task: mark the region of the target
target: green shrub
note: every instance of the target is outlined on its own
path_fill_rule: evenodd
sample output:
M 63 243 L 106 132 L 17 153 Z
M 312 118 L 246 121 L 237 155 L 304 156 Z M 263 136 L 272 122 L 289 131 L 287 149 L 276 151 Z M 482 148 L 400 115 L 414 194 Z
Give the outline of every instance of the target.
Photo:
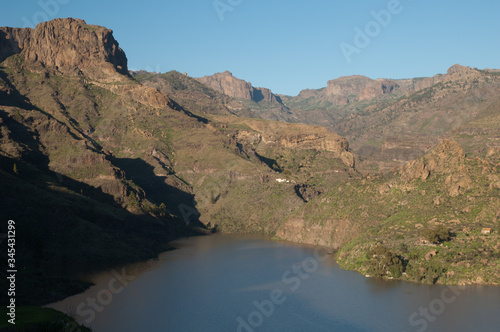
M 426 229 L 422 231 L 422 235 L 425 239 L 431 243 L 435 243 L 436 244 L 441 243 L 447 241 L 449 241 L 451 237 L 450 234 L 450 230 L 444 226 L 442 225 L 432 229 Z
M 367 269 L 368 273 L 377 276 L 383 276 L 389 273 L 392 277 L 397 278 L 401 277 L 401 276 L 404 271 L 404 267 L 401 258 L 387 248 L 383 246 L 379 245 L 367 253 L 367 257 L 369 260 L 367 265 Z

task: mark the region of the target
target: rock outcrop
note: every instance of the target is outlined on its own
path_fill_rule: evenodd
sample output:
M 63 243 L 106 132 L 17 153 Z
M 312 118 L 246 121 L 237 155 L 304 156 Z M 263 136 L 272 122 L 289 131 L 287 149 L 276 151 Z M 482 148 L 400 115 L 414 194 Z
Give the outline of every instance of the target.
M 373 80 L 365 76 L 354 75 L 352 76 L 341 77 L 333 80 L 328 81 L 326 91 L 327 95 L 344 95 L 342 96 L 356 95 L 360 94 Z
M 273 94 L 271 90 L 266 88 L 253 88 L 252 99 L 253 101 L 258 102 L 263 101 L 282 104 L 282 102 L 280 97 L 274 94 Z
M 325 127 L 269 121 L 261 121 L 249 119 L 242 120 L 239 118 L 230 119 L 226 119 L 230 123 L 239 124 L 243 123 L 252 130 L 239 130 L 235 137 L 240 142 L 251 145 L 267 146 L 279 146 L 292 149 L 308 149 L 331 152 L 341 159 L 344 164 L 353 169 L 355 165 L 355 160 L 354 156 L 350 151 L 348 141 L 343 137 L 329 131 Z
M 221 92 L 231 97 L 235 98 L 248 100 L 252 100 L 252 85 L 245 81 L 237 78 L 233 76 L 231 72 L 227 71 L 221 73 L 217 73 L 211 76 L 207 76 L 196 79 L 206 85 L 217 91 Z
M 27 45 L 30 39 L 32 29 L 28 28 L 22 28 L 0 27 L 0 62 L 4 61 L 8 57 L 15 54 L 20 53 Z
M 21 29 L 0 27 L 0 61 L 13 54 L 21 53 L 28 64 L 41 67 L 50 70 L 55 70 L 65 73 L 81 73 L 91 79 L 102 81 L 111 81 L 122 80 L 124 76 L 128 76 L 127 61 L 125 54 L 114 38 L 111 30 L 100 26 L 92 25 L 87 25 L 85 21 L 78 19 L 69 18 L 65 19 L 56 19 L 38 24 L 34 29 L 28 28 Z
M 431 174 L 436 173 L 447 175 L 444 185 L 449 196 L 454 197 L 458 196 L 471 187 L 472 180 L 467 169 L 464 164 L 466 158 L 463 150 L 457 142 L 446 140 L 441 143 L 432 151 L 423 158 L 416 159 L 409 162 L 401 168 L 400 174 L 403 181 L 408 182 L 415 179 L 420 179 L 425 182 Z
M 239 99 L 250 100 L 257 102 L 261 102 L 262 101 L 282 104 L 281 98 L 270 91 L 272 90 L 265 88 L 255 88 L 250 83 L 235 77 L 228 71 L 225 72 L 199 78 L 197 80 L 215 90 L 223 93 L 233 98 Z
M 460 171 L 465 158 L 463 150 L 457 142 L 449 140 L 445 140 L 423 158 L 419 158 L 411 161 L 401 167 L 400 175 L 404 181 L 409 181 L 413 179 L 419 178 L 425 181 L 429 176 L 431 172 L 445 173 L 450 173 Z
M 421 79 L 417 81 L 413 80 L 414 84 L 408 87 L 407 92 L 416 92 L 434 86 L 435 84 L 447 82 L 451 81 L 456 82 L 466 82 L 470 83 L 480 78 L 481 75 L 479 71 L 467 66 L 463 66 L 458 64 L 455 64 L 448 69 L 446 75 L 439 74 L 434 76 Z M 405 80 L 401 80 L 401 84 L 404 84 Z
M 400 86 L 394 81 L 386 79 L 379 79 L 374 81 L 373 81 L 367 85 L 365 89 L 361 92 L 359 96 L 359 100 L 372 99 L 385 94 L 391 93 Z
M 329 81 L 325 92 L 327 96 L 330 96 L 330 99 L 341 105 L 353 100 L 362 101 L 360 100 L 372 99 L 382 95 L 392 93 L 395 89 L 400 88 L 396 81 L 385 79 L 381 79 L 373 80 L 367 77 L 358 75 L 342 77 Z
M 312 186 L 305 184 L 296 184 L 294 188 L 296 193 L 304 202 L 308 202 L 312 199 L 320 195 L 321 191 L 318 190 Z
M 469 72 L 471 69 L 471 67 L 465 66 L 463 66 L 459 64 L 456 64 L 452 66 L 447 70 L 447 74 L 450 75 L 457 73 L 462 73 Z

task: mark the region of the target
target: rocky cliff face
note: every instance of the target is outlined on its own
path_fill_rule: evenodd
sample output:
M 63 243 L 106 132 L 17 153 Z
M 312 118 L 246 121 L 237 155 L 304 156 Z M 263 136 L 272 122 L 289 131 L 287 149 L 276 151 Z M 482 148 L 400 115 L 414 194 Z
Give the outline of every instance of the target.
M 401 84 L 403 84 L 407 81 L 413 81 L 412 84 L 408 85 L 405 91 L 409 93 L 416 92 L 425 89 L 429 88 L 439 83 L 449 82 L 449 81 L 466 83 L 467 82 L 471 82 L 479 79 L 481 75 L 480 72 L 467 66 L 463 66 L 458 64 L 455 64 L 447 70 L 447 74 L 439 74 L 432 77 L 429 77 L 417 80 L 400 80 Z
M 236 137 L 240 142 L 262 148 L 266 146 L 277 146 L 289 149 L 310 150 L 326 151 L 331 152 L 337 157 L 340 158 L 345 165 L 351 168 L 355 168 L 355 159 L 349 148 L 349 143 L 345 138 L 327 130 L 325 127 L 296 124 L 289 124 L 281 122 L 267 121 L 261 121 L 249 119 L 241 120 L 237 118 L 233 119 L 226 119 L 230 124 L 243 123 L 252 130 L 238 130 Z
M 252 85 L 245 81 L 237 78 L 232 75 L 229 71 L 226 71 L 222 73 L 217 73 L 211 76 L 207 76 L 197 79 L 202 83 L 217 91 L 221 92 L 231 97 L 241 99 L 252 100 Z
M 373 81 L 368 77 L 357 75 L 352 76 L 341 77 L 334 80 L 328 81 L 326 91 L 327 95 L 342 95 L 346 96 L 358 94 L 367 86 Z
M 373 99 L 381 95 L 392 93 L 396 89 L 400 86 L 394 81 L 386 79 L 379 79 L 369 83 L 363 90 L 359 95 L 359 100 Z
M 21 29 L 23 28 L 0 27 L 0 62 L 1 62 L 11 55 L 19 53 L 28 45 L 32 31 L 33 30 L 29 28 Z
M 68 18 L 69 19 L 58 19 L 38 24 L 34 29 L 0 28 L 0 43 L 1 47 L 0 58 L 4 59 L 13 54 L 20 53 L 24 56 L 27 63 L 36 66 L 51 70 L 55 70 L 65 73 L 82 73 L 92 79 L 103 81 L 110 81 L 121 80 L 128 75 L 127 60 L 125 54 L 112 35 L 112 31 L 103 27 L 92 25 L 87 25 L 84 20 Z
M 367 77 L 355 75 L 355 76 L 342 77 L 334 80 L 329 81 L 325 92 L 327 96 L 335 97 L 338 99 L 343 96 L 348 102 L 352 101 L 372 99 L 382 95 L 394 92 L 399 86 L 394 80 L 382 79 L 373 80 Z
M 282 103 L 280 97 L 273 94 L 271 90 L 266 88 L 253 88 L 252 95 L 252 100 L 258 102 L 263 101 L 275 103 Z
M 156 108 L 165 107 L 174 107 L 174 103 L 164 94 L 160 93 L 157 89 L 131 83 L 127 67 L 127 57 L 114 38 L 111 30 L 100 26 L 86 24 L 84 20 L 68 18 L 69 19 L 58 19 L 38 24 L 35 29 L 27 28 L 22 29 L 18 28 L 0 27 L 0 61 L 14 54 L 21 54 L 25 60 L 25 64 L 35 71 L 44 72 L 57 71 L 64 74 L 84 76 L 84 81 L 88 80 L 97 85 L 121 96 L 127 96 L 139 102 Z M 119 85 L 105 85 L 112 82 L 128 83 Z
M 257 102 L 263 101 L 268 102 L 281 104 L 282 102 L 280 97 L 272 93 L 270 89 L 264 88 L 255 88 L 250 83 L 235 77 L 228 71 L 221 73 L 217 73 L 211 76 L 206 76 L 201 78 L 197 78 L 198 81 L 217 91 L 221 92 L 233 98 L 239 99 L 250 100 Z

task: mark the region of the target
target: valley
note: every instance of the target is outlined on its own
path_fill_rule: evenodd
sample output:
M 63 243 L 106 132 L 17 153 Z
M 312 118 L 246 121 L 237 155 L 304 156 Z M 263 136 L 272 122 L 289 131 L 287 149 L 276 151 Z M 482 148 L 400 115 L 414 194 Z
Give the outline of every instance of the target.
M 442 75 L 404 80 L 372 79 L 362 76 L 343 77 L 328 82 L 324 89 L 303 91 L 295 97 L 276 94 L 265 88 L 257 88 L 227 72 L 196 79 L 178 72 L 156 73 L 128 70 L 126 55 L 107 28 L 68 18 L 39 23 L 35 29 L 0 27 L 0 182 L 1 220 L 16 220 L 19 267 L 23 266 L 17 299 L 20 306 L 42 306 L 87 289 L 91 285 L 81 276 L 150 259 L 173 248 L 167 243 L 179 238 L 217 233 L 259 234 L 303 244 L 323 246 L 337 252 L 336 259 L 340 266 L 369 276 L 430 284 L 475 285 L 500 285 L 500 77 L 497 72 L 455 65 Z M 486 227 L 494 231 L 490 234 L 481 233 Z

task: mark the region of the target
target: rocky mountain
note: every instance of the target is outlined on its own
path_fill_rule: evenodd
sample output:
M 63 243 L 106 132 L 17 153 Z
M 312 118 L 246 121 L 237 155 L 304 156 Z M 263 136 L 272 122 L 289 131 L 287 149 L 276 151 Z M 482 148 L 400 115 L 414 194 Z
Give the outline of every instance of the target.
M 87 24 L 77 19 L 58 19 L 37 25 L 35 29 L 1 28 L 0 42 L 4 58 L 0 65 L 0 200 L 7 203 L 0 211 L 1 219 L 17 221 L 17 231 L 25 235 L 17 243 L 19 265 L 34 267 L 24 274 L 26 283 L 18 297 L 20 304 L 38 304 L 53 301 L 87 285 L 73 280 L 75 275 L 152 257 L 167 248 L 167 240 L 189 234 L 208 233 L 214 230 L 274 233 L 285 216 L 303 205 L 305 193 L 275 180 L 283 178 L 297 186 L 313 180 L 318 192 L 329 183 L 342 182 L 357 174 L 347 141 L 323 128 L 248 119 L 233 115 L 239 106 L 244 113 L 244 107 L 193 79 L 178 74 L 158 78 L 166 92 L 169 88 L 179 103 L 153 86 L 141 84 L 128 73 L 124 54 L 108 29 Z M 208 110 L 202 112 L 196 98 L 206 101 Z M 47 286 L 41 288 L 26 280 L 35 280 Z M 206 94 L 211 94 L 216 99 L 209 104 Z
M 497 146 L 496 140 L 481 141 L 486 145 L 479 144 L 476 136 L 466 133 L 474 122 L 475 130 L 493 135 L 498 139 L 496 121 L 492 113 L 498 112 L 497 101 L 500 90 L 500 77 L 496 70 L 483 70 L 462 66 L 457 64 L 449 68 L 446 74 L 439 74 L 432 77 L 394 80 L 384 79 L 375 80 L 362 76 L 341 77 L 327 82 L 327 87 L 317 90 L 305 89 L 296 97 L 280 95 L 281 99 L 286 108 L 276 108 L 253 104 L 245 104 L 251 111 L 246 115 L 258 118 L 323 126 L 346 137 L 351 143 L 352 150 L 360 157 L 359 168 L 362 172 L 379 171 L 386 172 L 391 169 L 424 154 L 442 138 L 447 137 L 457 140 L 465 147 L 466 153 L 484 157 L 489 148 Z M 228 74 L 229 81 L 238 80 Z M 493 122 L 484 121 L 485 117 Z
M 282 105 L 282 102 L 280 97 L 272 93 L 270 89 L 264 88 L 257 88 L 252 86 L 251 83 L 244 81 L 233 76 L 231 72 L 225 70 L 225 72 L 199 78 L 197 78 L 198 81 L 215 90 L 223 93 L 233 98 L 253 101 L 257 103 L 262 102 L 272 103 Z
M 173 71 L 163 74 L 151 73 L 144 71 L 130 72 L 134 78 L 143 85 L 154 88 L 173 98 L 182 108 L 189 109 L 200 114 L 211 115 L 209 114 L 222 115 L 234 115 L 246 117 L 258 117 L 257 114 L 244 105 L 239 101 L 213 89 L 201 83 L 197 80 L 179 72 Z
M 396 89 L 400 86 L 394 81 L 385 79 L 373 80 L 367 77 L 361 76 L 350 76 L 348 77 L 342 77 L 334 80 L 328 81 L 326 90 L 324 92 L 326 96 L 330 97 L 340 105 L 352 102 L 351 98 L 358 98 L 359 101 L 376 98 L 376 97 L 393 92 Z
M 486 113 L 492 112 L 500 90 L 498 77 L 493 74 L 466 67 L 454 66 L 449 70 L 448 74 L 422 80 L 409 87 L 410 91 L 394 100 L 365 106 L 361 109 L 354 111 L 330 126 L 331 129 L 347 136 L 352 144 L 354 149 L 366 163 L 375 169 L 386 170 L 422 155 L 442 137 L 453 137 L 466 147 L 466 153 L 483 156 L 489 148 L 496 146 L 495 140 L 491 140 L 485 145 L 474 145 L 475 138 L 456 135 L 457 130 L 471 121 L 484 117 Z M 483 130 L 490 131 L 495 127 L 494 123 L 484 123 Z
M 78 71 L 92 79 L 109 80 L 121 79 L 121 75 L 127 75 L 127 59 L 123 51 L 113 37 L 111 30 L 99 26 L 87 25 L 83 20 L 71 19 L 56 19 L 37 25 L 34 30 L 29 28 L 19 29 L 6 27 L 0 30 L 0 36 L 2 36 L 2 49 L 0 61 L 13 54 L 22 53 L 27 63 L 44 68 L 54 68 L 62 73 L 70 73 Z

